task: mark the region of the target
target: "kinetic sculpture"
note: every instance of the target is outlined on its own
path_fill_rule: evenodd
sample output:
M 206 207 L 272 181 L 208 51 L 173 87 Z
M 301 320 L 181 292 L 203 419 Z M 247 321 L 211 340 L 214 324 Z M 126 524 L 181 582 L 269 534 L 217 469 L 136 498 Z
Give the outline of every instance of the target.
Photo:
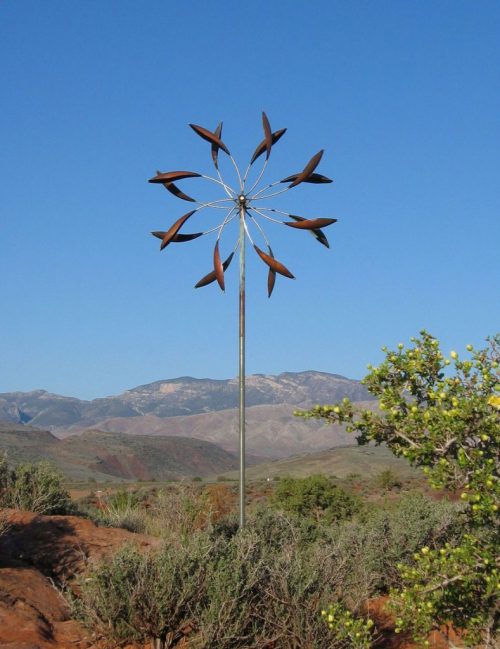
M 195 208 L 182 216 L 166 231 L 156 231 L 151 234 L 161 239 L 160 250 L 164 249 L 170 244 L 190 241 L 213 232 L 217 233 L 213 256 L 213 269 L 196 283 L 195 288 L 206 286 L 215 281 L 225 290 L 225 274 L 238 248 L 240 265 L 239 280 L 239 479 L 239 523 L 242 528 L 245 523 L 245 244 L 248 239 L 258 255 L 268 267 L 268 294 L 270 298 L 274 288 L 277 274 L 294 279 L 292 274 L 274 255 L 259 218 L 292 228 L 309 231 L 321 245 L 330 246 L 322 229 L 336 222 L 336 219 L 328 218 L 309 219 L 262 205 L 262 201 L 281 195 L 302 183 L 323 184 L 333 181 L 315 171 L 323 155 L 323 149 L 315 154 L 300 172 L 259 188 L 267 167 L 272 148 L 283 136 L 287 129 L 280 129 L 273 132 L 266 114 L 262 113 L 264 138 L 256 148 L 243 175 L 222 139 L 222 123 L 218 124 L 214 132 L 194 124 L 189 125 L 197 134 L 211 145 L 211 157 L 216 170 L 217 178 L 190 171 L 159 172 L 148 182 L 162 185 L 177 198 L 196 204 Z M 201 202 L 184 193 L 175 183 L 188 178 L 203 178 L 222 187 L 226 197 L 209 202 Z M 207 208 L 224 210 L 223 219 L 217 226 L 204 231 L 192 233 L 181 233 L 182 226 L 196 213 Z M 239 218 L 239 235 L 233 250 L 223 262 L 218 248 L 223 230 L 235 218 Z M 239 186 L 237 191 L 225 182 L 219 168 L 219 156 L 220 150 L 228 156 L 236 172 Z M 265 156 L 263 165 L 255 181 L 247 188 L 247 182 L 252 166 L 261 156 Z M 255 244 L 249 230 L 249 224 L 253 225 L 264 242 L 267 253 Z M 276 215 L 290 220 L 281 220 L 269 214 Z M 287 184 L 285 188 L 277 189 L 279 184 Z

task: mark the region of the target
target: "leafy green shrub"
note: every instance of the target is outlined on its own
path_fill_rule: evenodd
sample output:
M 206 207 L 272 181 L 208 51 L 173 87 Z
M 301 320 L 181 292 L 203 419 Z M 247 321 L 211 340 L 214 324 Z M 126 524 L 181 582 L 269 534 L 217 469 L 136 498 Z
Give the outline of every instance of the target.
M 224 525 L 221 520 L 210 530 L 181 537 L 174 532 L 161 551 L 142 555 L 138 550 L 126 548 L 112 558 L 93 566 L 80 580 L 81 595 L 75 606 L 88 625 L 114 641 L 144 641 L 156 637 L 160 645 L 167 647 L 174 643 L 188 624 L 193 630 L 189 645 L 201 649 L 226 649 L 269 646 L 272 641 L 277 649 L 308 646 L 327 649 L 343 646 L 332 643 L 328 628 L 321 622 L 320 607 L 343 591 L 342 584 L 352 567 L 337 554 L 328 535 L 319 536 L 315 542 L 307 542 L 309 524 L 301 526 L 294 517 L 268 509 L 267 514 L 249 518 L 247 529 L 238 532 L 229 519 Z M 361 599 L 370 593 L 357 591 Z
M 62 484 L 63 477 L 49 464 L 45 462 L 20 464 L 15 467 L 10 467 L 4 455 L 0 460 L 0 506 L 10 508 L 30 511 L 42 514 L 66 514 L 74 511 L 69 494 Z
M 395 351 L 385 349 L 386 359 L 378 368 L 370 367 L 370 372 L 364 381 L 368 389 L 379 401 L 380 412 L 361 409 L 346 398 L 338 405 L 316 407 L 302 416 L 321 418 L 334 423 L 344 423 L 349 431 L 356 432 L 360 443 L 385 443 L 396 455 L 405 457 L 412 465 L 422 466 L 432 488 L 460 490 L 464 506 L 461 518 L 461 534 L 454 544 L 435 547 L 424 545 L 413 559 L 399 564 L 401 587 L 392 592 L 393 605 L 398 615 L 398 630 L 409 630 L 418 641 L 432 630 L 440 632 L 451 625 L 462 633 L 466 644 L 494 647 L 498 639 L 499 613 L 494 589 L 498 587 L 497 555 L 500 544 L 500 528 L 498 516 L 500 493 L 499 471 L 500 467 L 500 335 L 490 339 L 489 346 L 479 351 L 467 346 L 470 357 L 462 360 L 454 350 L 447 359 L 439 348 L 439 342 L 424 330 L 420 337 L 412 339 L 413 346 L 406 350 L 401 342 Z
M 112 493 L 103 495 L 98 498 L 99 504 L 99 508 L 91 507 L 86 508 L 84 513 L 92 519 L 98 525 L 121 528 L 136 533 L 145 533 L 148 523 L 148 514 L 144 506 L 145 493 L 139 491 L 135 491 L 122 489 Z
M 110 559 L 103 560 L 91 567 L 79 584 L 81 591 L 80 599 L 73 601 L 75 611 L 92 629 L 100 631 L 106 637 L 115 641 L 153 639 L 158 641 L 160 646 L 171 647 L 182 635 L 182 628 L 189 618 L 194 605 L 198 603 L 205 589 L 206 564 L 213 549 L 205 535 L 193 535 L 189 541 L 177 545 L 165 544 L 159 552 L 141 552 L 136 548 L 128 546 L 120 550 Z
M 310 517 L 317 521 L 322 520 L 326 522 L 348 518 L 361 509 L 361 502 L 359 498 L 336 486 L 325 475 L 314 475 L 306 478 L 283 478 L 276 487 L 271 500 L 274 505 L 284 510 L 301 516 Z
M 394 473 L 391 469 L 385 469 L 378 474 L 375 479 L 376 484 L 381 488 L 387 490 L 398 489 L 402 487 L 402 482 L 398 475 Z
M 321 614 L 332 633 L 332 636 L 338 641 L 343 642 L 353 649 L 369 649 L 373 646 L 374 640 L 374 636 L 376 632 L 373 620 L 369 618 L 365 619 L 357 616 L 353 616 L 350 611 L 340 604 L 332 604 L 326 610 L 322 609 Z

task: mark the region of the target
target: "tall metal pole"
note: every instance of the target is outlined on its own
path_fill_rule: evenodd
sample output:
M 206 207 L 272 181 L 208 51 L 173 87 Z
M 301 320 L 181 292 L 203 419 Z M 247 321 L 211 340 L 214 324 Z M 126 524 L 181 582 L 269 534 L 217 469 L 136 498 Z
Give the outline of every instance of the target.
M 240 195 L 240 218 L 239 239 L 240 261 L 239 288 L 239 525 L 242 529 L 245 525 L 245 198 Z

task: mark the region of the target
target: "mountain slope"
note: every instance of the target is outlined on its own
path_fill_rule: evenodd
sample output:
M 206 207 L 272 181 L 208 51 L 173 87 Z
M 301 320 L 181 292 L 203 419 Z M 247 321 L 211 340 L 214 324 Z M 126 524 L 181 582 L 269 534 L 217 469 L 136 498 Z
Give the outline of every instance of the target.
M 219 411 L 238 407 L 238 379 L 219 380 L 182 377 L 169 380 L 159 381 L 131 389 L 120 395 L 86 401 L 52 394 L 42 390 L 25 393 L 16 392 L 0 394 L 0 420 L 27 424 L 52 430 L 56 429 L 65 430 L 75 427 L 79 429 L 93 427 L 99 422 L 112 418 L 125 418 L 151 415 L 162 418 Z M 283 373 L 279 375 L 254 375 L 246 377 L 246 402 L 248 407 L 260 405 L 287 404 L 303 407 L 316 403 L 333 402 L 346 396 L 355 401 L 370 399 L 366 389 L 358 382 L 337 375 L 320 372 L 307 371 L 295 373 Z
M 336 446 L 353 443 L 353 437 L 345 432 L 342 426 L 328 424 L 322 421 L 308 420 L 294 417 L 293 412 L 295 407 L 291 404 L 280 404 L 276 405 L 260 405 L 246 408 L 246 446 L 248 453 L 269 458 L 279 458 L 297 454 L 323 450 Z M 194 415 L 162 418 L 152 415 L 130 418 L 113 418 L 97 423 L 96 428 L 104 431 L 138 435 L 185 436 L 197 438 L 214 443 L 230 452 L 238 453 L 238 409 L 231 409 Z
M 205 476 L 220 473 L 237 467 L 238 462 L 236 456 L 207 441 L 184 437 L 138 436 L 96 431 L 90 431 L 61 441 L 49 432 L 15 425 L 4 424 L 0 426 L 0 451 L 5 451 L 10 462 L 16 463 L 29 461 L 34 462 L 44 460 L 51 462 L 70 480 L 87 480 L 92 478 L 101 481 L 116 479 L 148 480 L 153 479 L 177 479 L 188 476 Z

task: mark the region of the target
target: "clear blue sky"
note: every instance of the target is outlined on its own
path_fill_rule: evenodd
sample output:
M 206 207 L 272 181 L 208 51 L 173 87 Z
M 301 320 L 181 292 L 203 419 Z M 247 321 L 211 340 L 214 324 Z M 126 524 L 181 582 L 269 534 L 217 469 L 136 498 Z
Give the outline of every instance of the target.
M 220 378 L 237 375 L 237 263 L 227 273 L 225 295 L 215 285 L 195 291 L 192 285 L 212 267 L 213 238 L 168 247 L 161 255 L 150 230 L 165 229 L 190 206 L 145 181 L 157 170 L 190 169 L 210 173 L 210 148 L 187 127 L 188 121 L 214 128 L 218 120 L 224 120 L 224 139 L 239 161 L 245 161 L 262 137 L 260 114 L 265 109 L 274 129 L 287 126 L 289 130 L 273 151 L 267 176 L 270 181 L 298 171 L 317 149 L 326 149 L 319 171 L 336 179 L 333 185 L 296 187 L 280 205 L 296 214 L 339 218 L 328 230 L 330 251 L 306 234 L 271 225 L 267 228 L 276 256 L 296 274 L 296 281 L 279 278 L 271 301 L 266 296 L 266 268 L 251 250 L 248 260 L 248 373 L 272 373 L 313 369 L 362 378 L 367 363 L 381 360 L 380 345 L 395 345 L 425 328 L 441 339 L 446 350 L 480 343 L 500 328 L 499 272 L 500 208 L 500 4 L 496 1 L 425 0 L 288 2 L 263 0 L 206 2 L 124 1 L 4 0 L 0 4 L 1 107 L 0 112 L 0 267 L 2 307 L 0 326 L 0 391 L 42 389 L 87 398 L 112 394 L 149 381 L 185 375 Z M 193 179 L 181 187 L 197 197 L 205 195 L 202 183 Z

